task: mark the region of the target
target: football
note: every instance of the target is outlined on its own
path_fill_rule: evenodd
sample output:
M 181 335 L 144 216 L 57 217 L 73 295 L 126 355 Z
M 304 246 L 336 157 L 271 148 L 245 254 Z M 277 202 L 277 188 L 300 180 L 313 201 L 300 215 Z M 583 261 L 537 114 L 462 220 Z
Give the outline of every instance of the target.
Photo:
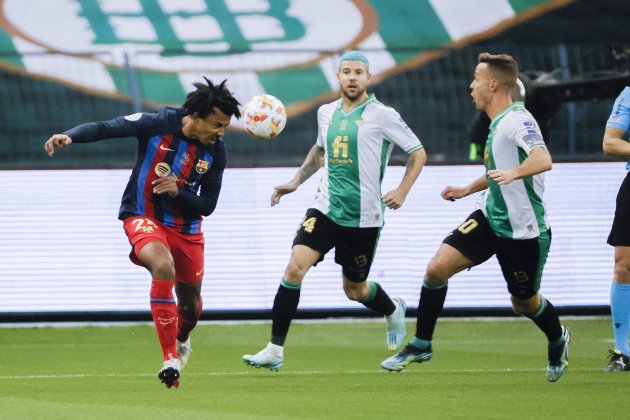
M 243 124 L 245 129 L 250 135 L 259 140 L 270 140 L 276 137 L 284 129 L 286 122 L 286 111 L 283 103 L 277 98 L 268 94 L 259 94 L 249 99 L 243 107 Z

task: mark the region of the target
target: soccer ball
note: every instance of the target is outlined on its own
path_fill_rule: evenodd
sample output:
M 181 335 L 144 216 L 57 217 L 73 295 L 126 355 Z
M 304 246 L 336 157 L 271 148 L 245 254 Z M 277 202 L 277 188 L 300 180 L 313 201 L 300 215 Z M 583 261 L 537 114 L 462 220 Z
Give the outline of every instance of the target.
M 268 94 L 261 94 L 252 97 L 243 107 L 243 123 L 244 127 L 249 134 L 255 138 L 261 140 L 270 140 L 277 136 L 284 129 L 286 122 L 286 111 L 282 102 L 277 98 Z

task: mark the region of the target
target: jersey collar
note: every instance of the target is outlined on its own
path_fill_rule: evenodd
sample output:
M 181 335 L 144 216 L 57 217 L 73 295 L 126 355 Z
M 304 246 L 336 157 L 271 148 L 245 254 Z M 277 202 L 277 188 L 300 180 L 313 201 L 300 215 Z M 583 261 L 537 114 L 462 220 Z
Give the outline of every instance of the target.
M 507 113 L 516 108 L 524 108 L 524 103 L 521 101 L 515 101 L 498 114 L 491 122 L 491 126 L 495 126 Z
M 346 114 L 343 110 L 343 102 L 341 98 L 338 101 L 337 106 L 337 110 L 341 110 L 344 114 L 348 115 L 361 108 L 365 106 L 369 103 L 376 100 L 374 93 L 372 93 L 368 95 L 368 96 L 365 100 L 352 109 L 351 111 Z

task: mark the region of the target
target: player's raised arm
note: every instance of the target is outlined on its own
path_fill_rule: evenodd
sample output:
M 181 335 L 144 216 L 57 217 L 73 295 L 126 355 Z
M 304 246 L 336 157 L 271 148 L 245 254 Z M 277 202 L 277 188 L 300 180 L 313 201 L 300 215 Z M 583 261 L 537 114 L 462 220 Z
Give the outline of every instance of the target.
M 68 146 L 72 143 L 72 139 L 68 136 L 64 134 L 55 134 L 49 138 L 46 142 L 44 148 L 49 157 L 53 157 L 54 153 L 54 147 L 62 148 Z

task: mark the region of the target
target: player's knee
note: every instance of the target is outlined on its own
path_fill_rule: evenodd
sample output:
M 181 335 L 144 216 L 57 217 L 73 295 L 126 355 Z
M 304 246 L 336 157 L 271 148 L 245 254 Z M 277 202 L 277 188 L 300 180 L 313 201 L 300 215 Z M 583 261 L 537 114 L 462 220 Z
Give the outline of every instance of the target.
M 153 278 L 163 280 L 175 280 L 175 268 L 174 263 L 171 259 L 161 258 L 151 264 L 149 268 Z
M 526 317 L 530 317 L 534 315 L 537 311 L 539 309 L 540 301 L 534 297 L 526 299 L 522 299 L 513 295 L 512 294 L 511 300 L 513 311 L 518 314 Z
M 199 306 L 198 302 L 190 301 L 185 302 L 178 302 L 178 311 L 184 318 L 191 319 L 195 318 L 198 311 Z
M 308 268 L 307 267 L 303 267 L 299 264 L 292 260 L 291 260 L 287 266 L 285 270 L 285 274 L 284 276 L 288 281 L 293 282 L 299 282 L 303 279 Z
M 364 301 L 367 296 L 369 292 L 366 287 L 364 291 L 363 288 L 357 287 L 344 287 L 344 291 L 346 295 L 349 300 L 361 302 Z
M 428 266 L 425 275 L 424 282 L 430 286 L 434 287 L 438 287 L 442 286 L 447 283 L 449 277 L 448 272 L 444 266 L 437 261 L 432 260 Z
M 617 283 L 621 283 L 628 284 L 630 283 L 630 261 L 624 260 L 616 261 L 614 271 L 614 277 Z

